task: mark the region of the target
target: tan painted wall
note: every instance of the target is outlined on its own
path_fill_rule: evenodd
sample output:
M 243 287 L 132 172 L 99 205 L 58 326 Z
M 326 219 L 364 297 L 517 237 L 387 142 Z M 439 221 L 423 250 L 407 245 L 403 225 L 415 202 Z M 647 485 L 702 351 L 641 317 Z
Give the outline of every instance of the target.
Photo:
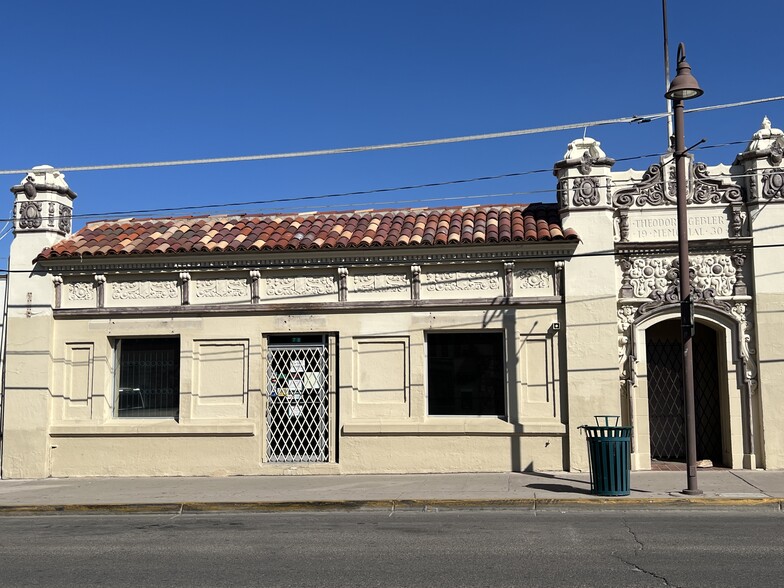
M 5 473 L 7 477 L 126 475 L 217 475 L 278 473 L 286 471 L 335 473 L 350 472 L 507 471 L 511 469 L 562 469 L 564 454 L 559 335 L 549 327 L 558 320 L 557 308 L 398 312 L 145 318 L 41 319 L 42 330 L 53 334 L 32 339 L 30 347 L 49 348 L 52 358 L 51 389 L 36 395 L 38 400 L 23 411 L 16 395 L 9 396 L 11 426 Z M 264 457 L 265 335 L 309 332 L 337 333 L 338 359 L 337 398 L 331 398 L 337 441 L 338 464 L 267 464 Z M 425 332 L 448 329 L 463 331 L 503 331 L 513 376 L 508 383 L 510 417 L 427 417 Z M 174 335 L 181 341 L 180 419 L 119 418 L 114 416 L 114 340 L 124 337 Z M 31 319 L 19 318 L 14 333 L 28 332 Z M 22 355 L 13 361 L 22 366 Z

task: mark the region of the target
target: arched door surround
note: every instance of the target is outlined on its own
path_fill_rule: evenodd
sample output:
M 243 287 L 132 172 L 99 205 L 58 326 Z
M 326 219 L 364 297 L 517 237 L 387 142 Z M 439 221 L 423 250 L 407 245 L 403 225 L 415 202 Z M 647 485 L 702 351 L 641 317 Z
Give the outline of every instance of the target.
M 754 363 L 750 321 L 745 303 L 736 303 L 730 310 L 700 305 L 695 307 L 695 319 L 698 324 L 713 331 L 715 338 L 716 360 L 715 368 L 716 374 L 715 386 L 718 392 L 722 454 L 720 462 L 728 467 L 754 469 L 757 462 L 757 450 L 755 444 L 756 421 L 758 412 L 755 408 L 756 396 L 756 368 Z M 626 400 L 625 413 L 633 428 L 632 451 L 632 464 L 634 469 L 651 469 L 651 427 L 649 411 L 649 376 L 647 331 L 666 321 L 680 321 L 679 305 L 668 304 L 638 316 L 633 306 L 619 308 L 620 353 L 622 386 Z M 624 315 L 627 321 L 624 332 Z

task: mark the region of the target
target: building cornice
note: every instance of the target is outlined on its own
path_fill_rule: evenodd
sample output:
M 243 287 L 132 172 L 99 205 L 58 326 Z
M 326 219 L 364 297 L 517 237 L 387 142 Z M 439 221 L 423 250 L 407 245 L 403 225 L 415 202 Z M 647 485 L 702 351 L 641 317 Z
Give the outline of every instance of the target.
M 458 298 L 446 300 L 399 300 L 310 303 L 256 303 L 234 304 L 212 304 L 177 306 L 53 309 L 54 319 L 72 319 L 175 316 L 182 317 L 225 315 L 258 315 L 305 314 L 322 313 L 326 314 L 354 312 L 358 313 L 372 311 L 410 311 L 423 309 L 432 310 L 455 310 L 496 308 L 550 307 L 563 304 L 563 296 L 517 297 L 499 297 L 492 298 Z
M 531 244 L 527 242 L 505 244 L 501 246 L 419 249 L 390 248 L 333 250 L 327 251 L 267 252 L 219 255 L 221 256 L 193 255 L 164 256 L 160 255 L 134 256 L 118 256 L 95 258 L 38 260 L 37 267 L 52 273 L 71 274 L 112 273 L 153 273 L 177 271 L 216 271 L 260 269 L 279 269 L 400 266 L 439 264 L 465 264 L 508 261 L 513 260 L 557 260 L 572 256 L 579 243 L 575 240 Z

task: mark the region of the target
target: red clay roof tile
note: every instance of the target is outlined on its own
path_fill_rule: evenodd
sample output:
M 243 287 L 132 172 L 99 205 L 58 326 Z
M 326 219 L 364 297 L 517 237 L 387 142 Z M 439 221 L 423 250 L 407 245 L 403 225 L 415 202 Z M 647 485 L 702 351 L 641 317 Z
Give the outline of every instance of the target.
M 131 219 L 92 222 L 74 234 L 46 249 L 38 256 L 39 260 L 88 256 L 192 253 L 196 252 L 261 251 L 288 249 L 320 249 L 365 247 L 440 246 L 521 241 L 577 240 L 575 230 L 563 227 L 556 204 L 530 204 L 526 205 L 495 205 L 438 209 L 320 213 L 304 215 L 193 217 L 169 219 Z

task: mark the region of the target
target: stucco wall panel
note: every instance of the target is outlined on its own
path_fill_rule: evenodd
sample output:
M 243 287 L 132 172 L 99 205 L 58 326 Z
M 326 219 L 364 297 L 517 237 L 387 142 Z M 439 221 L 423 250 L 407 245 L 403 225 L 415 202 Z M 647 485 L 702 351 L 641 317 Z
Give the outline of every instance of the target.
M 85 436 L 67 438 L 61 437 L 56 439 L 51 459 L 51 476 L 56 477 L 108 476 L 153 476 L 194 475 L 215 476 L 260 474 L 261 455 L 259 438 L 253 436 L 237 438 L 233 437 L 199 436 L 175 437 L 145 436 L 108 437 Z
M 94 343 L 67 343 L 65 350 L 65 363 L 63 367 L 64 375 L 62 382 L 63 390 L 64 419 L 87 419 L 91 418 L 94 372 Z
M 498 472 L 533 470 L 557 471 L 563 469 L 563 452 L 562 437 L 479 436 L 466 435 L 462 436 L 366 436 L 344 437 L 341 441 L 342 452 L 341 473 L 359 473 L 371 471 L 379 473 L 389 473 Z
M 376 338 L 361 338 L 355 339 L 353 348 L 355 373 L 353 379 L 355 383 L 352 402 L 353 416 L 357 418 L 381 418 L 388 417 L 404 419 L 410 417 L 410 404 L 408 346 L 408 338 L 395 338 L 380 337 Z
M 248 384 L 249 340 L 214 339 L 216 340 L 194 340 L 194 363 L 192 380 L 193 397 L 191 403 L 191 417 L 195 419 L 204 418 L 243 418 L 248 416 Z

